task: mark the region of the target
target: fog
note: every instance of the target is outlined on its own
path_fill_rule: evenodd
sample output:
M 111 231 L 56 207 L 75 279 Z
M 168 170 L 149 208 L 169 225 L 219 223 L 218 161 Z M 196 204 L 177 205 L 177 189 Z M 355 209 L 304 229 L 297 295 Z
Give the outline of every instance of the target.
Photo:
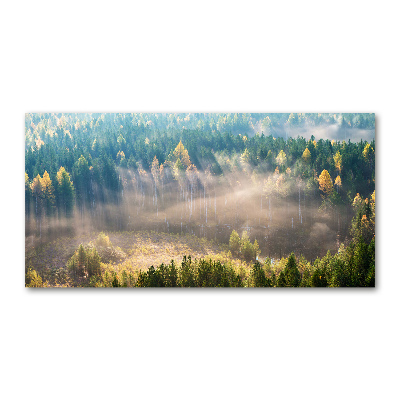
M 166 168 L 164 176 L 155 181 L 149 172 L 139 171 L 119 170 L 124 190 L 117 199 L 110 194 L 104 203 L 90 204 L 82 208 L 75 207 L 75 212 L 71 218 L 43 218 L 39 221 L 32 217 L 26 220 L 26 240 L 28 246 L 51 240 L 58 236 L 83 234 L 93 231 L 134 231 L 149 230 L 179 234 L 193 234 L 200 238 L 205 237 L 227 245 L 233 228 L 241 235 L 243 231 L 247 231 L 251 240 L 257 239 L 261 252 L 261 257 L 277 258 L 288 255 L 293 251 L 297 255 L 303 254 L 309 261 L 326 254 L 327 250 L 334 252 L 338 249 L 339 243 L 345 241 L 352 215 L 349 207 L 320 210 L 321 200 L 317 189 L 307 189 L 305 183 L 284 173 L 280 174 L 253 173 L 243 164 L 241 170 L 234 167 L 224 167 L 224 176 L 213 176 L 208 172 L 174 175 L 172 170 Z M 220 165 L 224 165 L 222 159 Z
M 361 129 L 353 127 L 348 127 L 337 124 L 322 124 L 317 126 L 306 123 L 300 127 L 292 127 L 286 124 L 280 128 L 276 127 L 270 133 L 275 137 L 282 137 L 287 140 L 290 137 L 295 138 L 299 136 L 309 140 L 313 135 L 317 141 L 321 139 L 325 140 L 344 141 L 351 139 L 352 142 L 366 141 L 370 142 L 375 139 L 375 129 Z M 264 131 L 260 124 L 255 129 L 255 133 Z

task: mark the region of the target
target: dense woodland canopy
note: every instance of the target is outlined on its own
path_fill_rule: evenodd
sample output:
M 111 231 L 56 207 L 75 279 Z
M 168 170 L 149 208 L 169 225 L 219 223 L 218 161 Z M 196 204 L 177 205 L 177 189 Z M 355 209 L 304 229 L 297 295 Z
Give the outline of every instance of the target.
M 274 255 L 274 239 L 287 244 L 281 256 L 305 247 L 305 243 L 318 242 L 319 215 L 329 215 L 329 231 L 337 231 L 339 240 L 347 246 L 342 252 L 342 261 L 335 262 L 349 265 L 354 261 L 350 253 L 368 249 L 363 272 L 351 272 L 350 286 L 371 285 L 372 246 L 375 234 L 375 141 L 351 141 L 352 131 L 373 132 L 375 128 L 374 114 L 196 114 L 192 113 L 180 114 L 64 114 L 50 113 L 46 114 L 25 114 L 25 208 L 27 237 L 41 240 L 64 227 L 91 227 L 102 230 L 110 228 L 119 230 L 144 228 L 208 236 L 213 229 L 214 238 L 233 246 L 230 250 L 251 263 L 260 255 Z M 265 274 L 265 286 L 286 286 L 289 278 L 275 277 L 257 262 L 254 274 Z M 326 127 L 332 127 L 348 136 L 348 141 L 322 138 Z M 335 286 L 345 286 L 336 275 L 325 271 L 326 283 Z M 149 286 L 150 278 L 142 275 L 134 281 L 136 286 Z M 86 276 L 101 275 L 96 255 L 90 250 L 97 263 Z M 235 282 L 229 286 L 253 285 L 255 277 Z M 305 283 L 303 270 L 297 283 L 288 286 L 310 286 L 311 278 Z M 235 232 L 245 230 L 256 240 L 253 244 Z M 296 233 L 296 241 L 287 238 L 288 229 Z M 210 269 L 223 267 L 211 262 Z M 306 139 L 306 132 L 316 132 Z M 293 266 L 294 255 L 288 263 Z M 79 257 L 84 258 L 82 247 Z

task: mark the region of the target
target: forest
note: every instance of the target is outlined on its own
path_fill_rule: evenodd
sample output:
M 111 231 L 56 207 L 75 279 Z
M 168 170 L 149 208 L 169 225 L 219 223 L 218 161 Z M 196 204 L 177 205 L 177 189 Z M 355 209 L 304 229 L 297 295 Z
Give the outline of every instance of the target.
M 30 113 L 25 116 L 25 284 L 29 287 L 375 287 L 375 115 L 355 113 L 161 113 Z

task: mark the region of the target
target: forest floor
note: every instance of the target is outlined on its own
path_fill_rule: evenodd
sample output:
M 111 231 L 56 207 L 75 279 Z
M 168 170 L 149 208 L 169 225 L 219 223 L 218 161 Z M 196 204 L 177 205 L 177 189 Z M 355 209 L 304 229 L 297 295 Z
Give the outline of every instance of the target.
M 128 271 L 146 269 L 151 266 L 158 266 L 162 263 L 166 264 L 174 260 L 176 264 L 180 263 L 184 255 L 190 256 L 194 259 L 207 258 L 217 259 L 223 262 L 230 262 L 239 267 L 246 264 L 242 260 L 232 258 L 227 245 L 222 244 L 203 238 L 199 238 L 193 235 L 184 235 L 165 233 L 159 233 L 151 231 L 125 231 L 121 232 L 104 232 L 109 238 L 112 250 L 112 257 L 102 257 L 102 262 L 112 266 L 115 271 L 120 271 L 124 269 Z M 70 258 L 81 244 L 85 246 L 90 245 L 96 246 L 96 240 L 101 232 L 92 232 L 84 235 L 59 238 L 41 245 L 33 247 L 26 244 L 26 265 L 30 266 L 39 271 L 45 268 L 64 268 Z

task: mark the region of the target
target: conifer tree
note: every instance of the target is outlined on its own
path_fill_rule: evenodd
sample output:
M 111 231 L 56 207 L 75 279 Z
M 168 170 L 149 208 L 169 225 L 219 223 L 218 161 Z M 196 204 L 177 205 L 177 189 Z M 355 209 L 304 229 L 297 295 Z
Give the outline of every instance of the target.
M 254 253 L 254 249 L 253 246 L 250 241 L 249 238 L 247 231 L 242 232 L 241 245 L 241 253 L 244 258 L 246 261 L 250 261 L 253 257 Z
M 89 200 L 90 181 L 89 176 L 90 178 L 90 172 L 88 162 L 85 157 L 81 155 L 74 165 L 73 171 L 75 191 L 76 195 L 77 203 L 79 204 L 82 214 L 83 212 L 84 206 Z
M 44 200 L 45 203 L 46 213 L 49 216 L 53 215 L 55 207 L 55 197 L 53 184 L 47 171 L 45 171 L 43 175 L 43 178 L 41 178 L 41 182 Z
M 286 286 L 291 287 L 298 287 L 300 284 L 301 280 L 301 276 L 297 266 L 295 257 L 293 253 L 291 253 L 286 264 L 284 271 Z
M 69 174 L 64 167 L 60 167 L 59 171 L 58 171 L 56 176 L 57 180 L 57 188 L 58 200 L 60 207 L 63 211 L 64 215 L 69 216 L 72 214 L 73 207 L 74 201 L 74 186 Z
M 31 198 L 32 193 L 28 175 L 25 171 L 25 214 L 28 218 L 30 214 Z

